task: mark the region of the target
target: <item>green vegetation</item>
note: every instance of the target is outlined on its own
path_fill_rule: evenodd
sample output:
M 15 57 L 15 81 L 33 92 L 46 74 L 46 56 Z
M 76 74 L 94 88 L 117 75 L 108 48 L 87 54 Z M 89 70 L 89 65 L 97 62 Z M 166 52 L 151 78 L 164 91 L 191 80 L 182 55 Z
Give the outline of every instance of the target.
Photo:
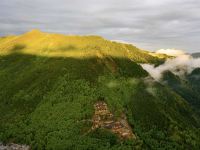
M 163 81 L 168 81 L 166 83 L 170 88 L 176 92 L 181 96 L 200 114 L 199 107 L 200 109 L 200 68 L 196 68 L 191 74 L 187 75 L 186 76 L 184 79 L 179 77 L 179 76 L 174 75 L 173 73 L 168 71 L 164 73 Z
M 0 38 L 0 141 L 7 142 L 23 143 L 30 145 L 32 149 L 60 149 L 82 149 L 111 149 L 115 150 L 132 149 L 200 149 L 200 130 L 199 132 L 200 121 L 199 116 L 187 100 L 177 92 L 175 92 L 168 87 L 155 82 L 148 78 L 148 73 L 137 63 L 153 63 L 157 65 L 163 62 L 165 58 L 160 58 L 149 54 L 131 45 L 123 44 L 109 41 L 97 36 L 67 36 L 44 33 L 37 31 L 32 31 L 23 35 Z M 106 130 L 100 129 L 93 131 L 90 130 L 92 125 L 91 119 L 94 112 L 93 105 L 99 98 L 104 98 L 110 109 L 117 116 L 124 112 L 134 132 L 137 136 L 137 140 L 122 140 L 112 133 Z M 192 83 L 194 80 L 190 77 Z

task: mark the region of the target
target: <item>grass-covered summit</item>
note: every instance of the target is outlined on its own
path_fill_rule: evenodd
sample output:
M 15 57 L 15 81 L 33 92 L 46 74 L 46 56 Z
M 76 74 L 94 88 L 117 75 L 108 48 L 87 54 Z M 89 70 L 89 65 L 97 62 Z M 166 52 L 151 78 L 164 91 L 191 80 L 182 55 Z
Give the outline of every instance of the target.
M 139 49 L 133 45 L 120 43 L 110 41 L 98 36 L 81 36 L 44 33 L 37 30 L 34 30 L 22 35 L 14 36 L 9 36 L 0 38 L 0 140 L 6 143 L 10 142 L 28 144 L 33 149 L 105 149 L 190 149 L 199 149 L 199 129 L 200 123 L 199 116 L 184 97 L 175 92 L 170 88 L 153 81 L 148 74 L 140 65 L 140 63 L 151 63 L 158 65 L 163 62 L 167 56 L 161 56 L 145 51 Z M 114 134 L 104 129 L 98 129 L 89 133 L 92 126 L 91 120 L 95 110 L 93 106 L 97 101 L 102 99 L 107 103 L 110 110 L 116 117 L 125 114 L 129 123 L 137 138 L 128 140 L 121 140 Z
M 128 58 L 134 61 L 146 63 L 150 62 L 155 63 L 159 60 L 146 51 L 142 51 L 136 47 L 132 45 L 119 43 L 107 40 L 99 36 L 83 36 L 71 35 L 65 36 L 67 35 L 56 34 L 44 33 L 38 30 L 33 30 L 29 32 L 22 35 L 16 36 L 11 36 L 0 38 L 0 54 L 9 54 L 15 52 L 19 52 L 24 54 L 28 54 L 41 56 L 54 57 L 64 57 L 81 58 L 85 58 L 96 57 L 103 58 L 104 56 L 108 56 L 122 58 Z

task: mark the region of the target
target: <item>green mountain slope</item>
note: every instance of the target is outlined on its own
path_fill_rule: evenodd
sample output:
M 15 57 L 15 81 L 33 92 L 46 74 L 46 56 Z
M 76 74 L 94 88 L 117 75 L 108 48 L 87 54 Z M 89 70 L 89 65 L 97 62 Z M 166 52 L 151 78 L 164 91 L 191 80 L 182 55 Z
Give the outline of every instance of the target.
M 7 143 L 11 142 L 31 145 L 31 149 L 129 149 L 198 149 L 200 146 L 199 129 L 200 123 L 199 116 L 188 101 L 178 93 L 167 86 L 162 85 L 154 81 L 148 77 L 148 73 L 138 63 L 152 63 L 158 65 L 164 61 L 165 57 L 161 57 L 141 50 L 131 45 L 113 42 L 104 39 L 98 36 L 68 36 L 44 33 L 35 30 L 21 35 L 0 38 L 0 140 Z M 93 104 L 103 98 L 115 116 L 126 115 L 129 123 L 137 137 L 136 139 L 123 140 L 118 138 L 115 134 L 103 129 L 91 131 L 92 124 L 91 119 L 94 112 Z
M 171 88 L 177 93 L 185 99 L 189 103 L 199 112 L 200 104 L 200 68 L 197 68 L 194 70 L 189 74 L 184 77 L 180 78 L 180 77 L 173 74 L 172 72 L 168 71 L 164 73 L 163 81 L 165 81 L 167 85 Z

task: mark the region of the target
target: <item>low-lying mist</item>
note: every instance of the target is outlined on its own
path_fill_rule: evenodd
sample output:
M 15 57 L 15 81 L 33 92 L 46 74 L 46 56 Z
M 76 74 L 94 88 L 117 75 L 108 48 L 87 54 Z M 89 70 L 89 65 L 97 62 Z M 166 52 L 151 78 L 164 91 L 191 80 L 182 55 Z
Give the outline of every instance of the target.
M 179 76 L 183 76 L 190 73 L 196 68 L 200 68 L 200 58 L 194 58 L 191 56 L 187 54 L 183 51 L 179 50 L 169 49 L 166 50 L 162 49 L 163 50 L 159 50 L 155 53 L 161 53 L 173 56 L 175 56 L 174 58 L 168 59 L 165 62 L 165 63 L 156 67 L 154 65 L 148 64 L 144 64 L 140 65 L 157 81 L 160 81 L 162 78 L 163 73 L 166 71 L 170 71 Z

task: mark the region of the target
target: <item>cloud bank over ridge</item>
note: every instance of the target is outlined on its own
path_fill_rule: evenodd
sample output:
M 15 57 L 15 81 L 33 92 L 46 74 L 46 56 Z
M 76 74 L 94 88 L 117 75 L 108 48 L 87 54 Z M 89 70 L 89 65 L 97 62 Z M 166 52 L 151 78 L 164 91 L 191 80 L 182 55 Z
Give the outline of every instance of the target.
M 183 76 L 183 75 L 191 73 L 195 68 L 200 68 L 200 58 L 193 58 L 193 57 L 189 55 L 184 53 L 184 51 L 178 50 L 176 51 L 175 49 L 169 50 L 171 49 L 167 49 L 165 50 L 163 49 L 156 52 L 161 53 L 167 54 L 172 56 L 176 56 L 175 58 L 169 59 L 163 64 L 156 67 L 154 65 L 148 64 L 143 64 L 141 65 L 156 81 L 160 81 L 164 72 L 169 70 L 170 71 L 179 76 Z

